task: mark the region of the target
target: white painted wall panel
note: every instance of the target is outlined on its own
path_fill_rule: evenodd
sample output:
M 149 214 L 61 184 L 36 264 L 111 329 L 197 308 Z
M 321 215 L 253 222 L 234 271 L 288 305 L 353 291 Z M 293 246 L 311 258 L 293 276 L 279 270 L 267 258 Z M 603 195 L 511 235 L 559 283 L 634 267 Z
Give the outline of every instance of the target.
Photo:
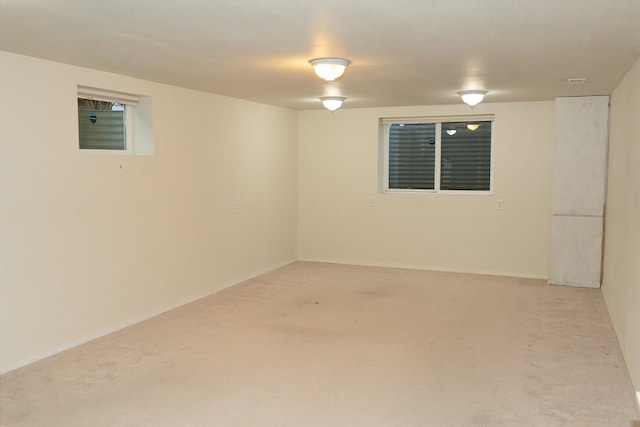
M 549 274 L 549 283 L 585 287 L 599 287 L 601 278 L 603 217 L 606 189 L 609 100 L 609 96 L 556 98 L 556 139 L 554 149 L 554 156 L 552 190 L 552 223 Z
M 552 193 L 552 214 L 602 216 L 605 197 L 608 129 L 609 96 L 593 96 L 591 97 L 565 97 L 556 99 L 556 140 L 554 157 Z
M 551 258 L 549 276 L 549 283 L 583 287 L 598 288 L 600 284 L 600 264 L 602 243 L 602 217 L 582 217 L 553 215 L 551 229 Z

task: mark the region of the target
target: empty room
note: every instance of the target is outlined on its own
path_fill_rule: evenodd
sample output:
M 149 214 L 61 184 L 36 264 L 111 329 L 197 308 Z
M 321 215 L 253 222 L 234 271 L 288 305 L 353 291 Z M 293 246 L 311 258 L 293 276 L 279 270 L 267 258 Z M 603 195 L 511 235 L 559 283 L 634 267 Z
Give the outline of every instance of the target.
M 635 0 L 439 1 L 169 1 L 0 0 L 0 379 L 0 426 L 156 426 L 631 426 L 640 424 L 640 173 L 640 33 L 640 4 Z

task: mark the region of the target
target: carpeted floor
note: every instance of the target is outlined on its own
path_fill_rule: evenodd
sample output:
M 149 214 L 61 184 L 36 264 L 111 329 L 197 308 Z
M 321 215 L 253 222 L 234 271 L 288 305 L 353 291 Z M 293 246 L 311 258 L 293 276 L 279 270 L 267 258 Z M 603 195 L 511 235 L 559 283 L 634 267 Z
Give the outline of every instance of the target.
M 0 426 L 137 426 L 493 426 L 608 426 L 628 426 L 639 417 L 635 396 L 600 290 L 549 286 L 537 280 L 298 262 L 168 313 L 0 377 Z

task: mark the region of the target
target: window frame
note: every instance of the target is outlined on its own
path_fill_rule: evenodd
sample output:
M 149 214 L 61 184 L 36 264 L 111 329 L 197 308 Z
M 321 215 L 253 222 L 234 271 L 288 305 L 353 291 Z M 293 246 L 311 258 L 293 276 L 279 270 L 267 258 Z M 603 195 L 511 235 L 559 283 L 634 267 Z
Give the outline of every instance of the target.
M 382 193 L 391 194 L 431 194 L 484 196 L 493 194 L 494 175 L 495 125 L 495 115 L 448 116 L 393 117 L 379 118 L 380 148 L 381 156 L 379 188 Z M 489 190 L 440 190 L 441 178 L 441 157 L 442 123 L 484 122 L 489 121 L 491 125 L 490 158 L 489 183 Z M 389 124 L 421 124 L 423 123 L 435 123 L 434 184 L 434 189 L 403 189 L 389 188 Z
M 134 131 L 133 126 L 134 121 L 133 116 L 133 110 L 140 101 L 140 97 L 136 95 L 115 91 L 84 86 L 77 86 L 76 106 L 78 98 L 118 103 L 124 105 L 124 111 L 123 118 L 125 131 L 124 136 L 125 149 L 92 149 L 80 147 L 80 136 L 78 133 L 78 149 L 81 153 L 94 154 L 131 155 L 134 153 L 133 147 L 134 143 L 133 138 Z

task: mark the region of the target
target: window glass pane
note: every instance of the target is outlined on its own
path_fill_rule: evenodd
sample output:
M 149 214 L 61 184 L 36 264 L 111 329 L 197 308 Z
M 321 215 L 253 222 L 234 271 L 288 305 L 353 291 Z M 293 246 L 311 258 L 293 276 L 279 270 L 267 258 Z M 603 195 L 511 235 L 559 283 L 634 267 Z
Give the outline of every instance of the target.
M 423 189 L 434 190 L 435 144 L 435 123 L 399 124 L 389 124 L 389 145 L 388 149 L 389 161 L 388 170 L 389 176 L 388 189 Z
M 491 143 L 491 121 L 470 123 L 442 123 L 441 140 L 441 190 L 490 191 Z M 475 130 L 471 130 L 468 125 L 478 124 L 480 126 Z
M 78 98 L 79 145 L 81 149 L 120 150 L 126 150 L 125 123 L 125 109 L 122 104 Z

